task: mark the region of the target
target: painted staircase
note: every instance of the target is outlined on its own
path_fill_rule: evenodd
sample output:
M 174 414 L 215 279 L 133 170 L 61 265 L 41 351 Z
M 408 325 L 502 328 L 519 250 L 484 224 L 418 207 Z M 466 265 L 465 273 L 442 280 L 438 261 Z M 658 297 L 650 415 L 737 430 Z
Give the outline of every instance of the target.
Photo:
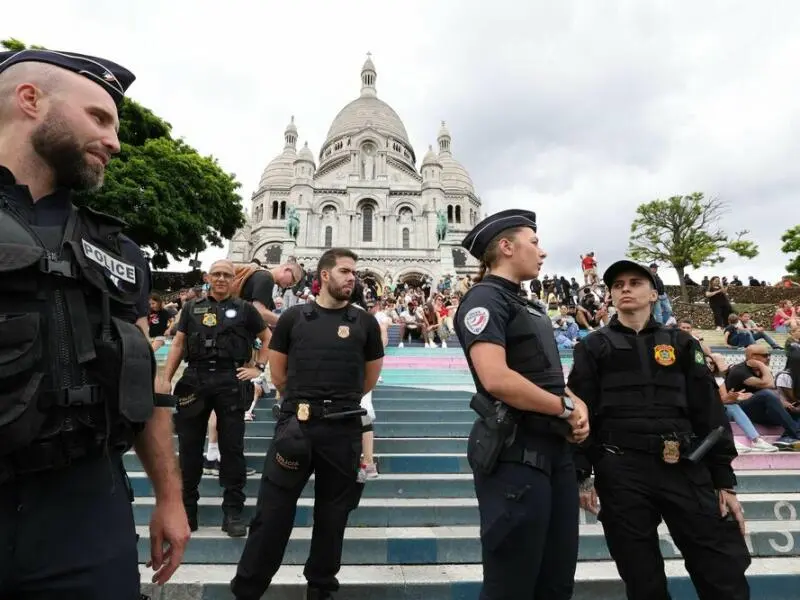
M 351 515 L 344 546 L 340 598 L 351 600 L 381 599 L 473 600 L 478 597 L 481 575 L 477 502 L 465 454 L 466 441 L 474 416 L 468 407 L 472 383 L 460 348 L 388 348 L 382 382 L 373 394 L 376 413 L 376 452 L 381 478 L 367 482 L 360 507 Z M 740 495 L 748 520 L 748 543 L 755 559 L 749 572 L 754 600 L 786 600 L 800 598 L 800 520 L 800 453 L 747 454 L 736 459 Z M 189 543 L 182 567 L 164 588 L 144 587 L 153 599 L 230 599 L 229 585 L 245 540 L 228 538 L 221 530 L 221 490 L 216 479 L 205 475 L 201 484 L 200 528 Z M 624 598 L 623 589 L 595 518 L 581 513 L 580 551 L 575 600 Z M 282 566 L 265 598 L 291 600 L 304 598 L 303 566 L 309 549 L 313 510 L 313 476 L 299 503 L 294 529 Z M 246 517 L 253 514 L 263 460 L 274 428 L 269 406 L 265 403 L 258 407 L 256 421 L 247 424 L 245 446 L 248 464 L 259 472 L 248 479 Z M 152 489 L 134 454 L 125 457 L 136 498 L 134 510 L 140 536 L 140 563 L 149 557 L 148 521 L 153 507 Z M 666 529 L 661 530 L 661 543 L 674 599 L 696 598 L 678 553 Z M 142 566 L 142 582 L 149 581 L 150 571 Z M 572 358 L 564 354 L 565 371 Z

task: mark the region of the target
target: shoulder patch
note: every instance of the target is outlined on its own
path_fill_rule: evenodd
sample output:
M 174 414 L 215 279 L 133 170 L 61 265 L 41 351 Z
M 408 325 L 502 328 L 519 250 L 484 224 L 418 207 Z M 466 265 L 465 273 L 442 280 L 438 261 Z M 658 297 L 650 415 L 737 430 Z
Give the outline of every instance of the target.
M 696 350 L 694 356 L 695 362 L 700 365 L 705 365 L 705 357 L 704 353 L 700 350 Z
M 487 308 L 483 307 L 476 307 L 469 310 L 466 314 L 463 321 L 466 328 L 472 334 L 476 335 L 482 332 L 488 324 L 490 318 L 490 314 Z

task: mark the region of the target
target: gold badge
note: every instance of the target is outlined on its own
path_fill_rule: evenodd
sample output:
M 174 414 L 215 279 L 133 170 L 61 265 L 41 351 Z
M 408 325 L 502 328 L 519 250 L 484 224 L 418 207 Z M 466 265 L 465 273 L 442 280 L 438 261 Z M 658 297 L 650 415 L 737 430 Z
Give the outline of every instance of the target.
M 202 321 L 202 325 L 209 327 L 213 327 L 217 325 L 217 318 L 215 313 L 209 312 L 204 314 Z
M 305 403 L 299 403 L 297 409 L 297 416 L 298 420 L 304 422 L 309 419 L 309 404 Z
M 659 365 L 666 366 L 670 366 L 674 364 L 676 360 L 674 346 L 661 344 L 654 347 L 654 354 L 655 360 Z
M 676 464 L 680 459 L 680 446 L 678 441 L 674 440 L 664 440 L 664 444 L 662 456 L 664 462 L 668 464 Z
M 343 325 L 344 326 L 339 326 L 338 331 L 337 333 L 339 337 L 344 339 L 345 338 L 349 337 L 350 333 L 350 331 L 349 326 Z

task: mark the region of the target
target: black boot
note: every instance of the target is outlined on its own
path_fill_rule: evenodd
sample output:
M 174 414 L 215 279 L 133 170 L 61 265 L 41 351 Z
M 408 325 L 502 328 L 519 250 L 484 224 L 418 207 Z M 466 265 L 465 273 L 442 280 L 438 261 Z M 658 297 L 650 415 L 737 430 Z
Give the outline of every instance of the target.
M 198 530 L 198 515 L 197 517 L 198 510 L 198 506 L 190 506 L 185 508 L 186 512 L 190 529 L 193 533 Z
M 222 526 L 222 530 L 227 533 L 229 537 L 243 537 L 247 535 L 247 526 L 244 520 L 241 516 L 241 514 L 233 513 L 229 513 L 224 515 Z
M 334 596 L 333 593 L 327 590 L 323 590 L 309 585 L 307 588 L 306 600 L 334 600 Z

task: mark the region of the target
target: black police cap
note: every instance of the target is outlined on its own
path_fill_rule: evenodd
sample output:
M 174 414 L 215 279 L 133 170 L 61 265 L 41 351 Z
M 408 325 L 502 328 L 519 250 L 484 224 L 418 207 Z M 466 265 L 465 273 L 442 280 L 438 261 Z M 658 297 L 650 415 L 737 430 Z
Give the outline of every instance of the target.
M 130 85 L 134 82 L 135 76 L 127 69 L 106 59 L 75 53 L 41 49 L 27 49 L 25 50 L 0 52 L 0 73 L 14 65 L 25 62 L 38 62 L 50 64 L 73 72 L 88 78 L 102 87 L 108 92 L 118 107 L 121 103 L 125 93 Z
M 481 260 L 491 240 L 501 232 L 510 228 L 529 227 L 536 231 L 537 227 L 535 212 L 517 209 L 508 209 L 489 216 L 477 224 L 464 239 L 461 244 L 472 256 Z
M 621 260 L 614 263 L 607 268 L 603 275 L 603 280 L 607 287 L 611 288 L 615 280 L 621 273 L 628 272 L 635 272 L 643 275 L 651 284 L 655 289 L 656 283 L 654 276 L 648 268 L 638 263 L 628 260 Z

